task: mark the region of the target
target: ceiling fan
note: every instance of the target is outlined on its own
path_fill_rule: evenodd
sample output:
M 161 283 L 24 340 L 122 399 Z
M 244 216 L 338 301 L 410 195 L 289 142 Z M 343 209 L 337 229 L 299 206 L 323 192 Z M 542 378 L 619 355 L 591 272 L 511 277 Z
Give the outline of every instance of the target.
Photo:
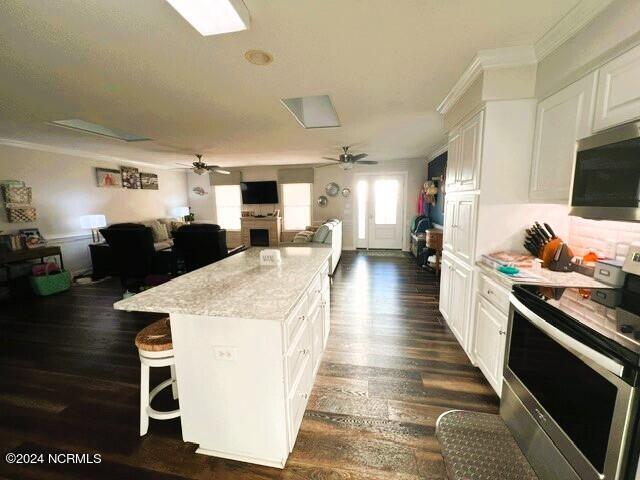
M 348 153 L 350 146 L 343 146 L 342 149 L 344 153 L 340 154 L 338 159 L 329 157 L 322 157 L 323 159 L 332 161 L 337 163 L 345 170 L 353 168 L 354 165 L 359 164 L 373 165 L 378 163 L 377 161 L 369 160 L 362 160 L 369 155 L 365 153 L 355 154 Z M 334 164 L 327 164 L 325 165 L 321 165 L 321 167 L 333 165 Z
M 202 161 L 202 154 L 196 154 L 197 160 L 192 163 L 192 165 L 188 165 L 179 163 L 176 164 L 181 165 L 185 168 L 191 169 L 195 174 L 201 175 L 212 171 L 219 174 L 228 175 L 231 173 L 230 171 L 223 169 L 216 165 L 209 165 Z

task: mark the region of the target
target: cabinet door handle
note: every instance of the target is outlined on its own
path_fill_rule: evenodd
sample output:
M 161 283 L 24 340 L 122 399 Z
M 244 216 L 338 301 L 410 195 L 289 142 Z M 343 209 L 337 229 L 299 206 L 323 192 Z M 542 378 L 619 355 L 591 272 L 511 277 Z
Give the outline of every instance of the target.
M 499 332 L 500 335 L 506 335 L 506 331 L 504 331 L 500 329 Z
M 308 355 L 310 352 L 310 350 L 306 348 L 304 348 L 300 350 L 300 353 L 303 355 Z
M 304 399 L 308 399 L 309 395 L 308 393 L 300 393 L 300 396 Z
M 487 291 L 488 296 L 489 295 L 493 295 L 494 293 L 494 291 L 493 290 L 489 288 Z

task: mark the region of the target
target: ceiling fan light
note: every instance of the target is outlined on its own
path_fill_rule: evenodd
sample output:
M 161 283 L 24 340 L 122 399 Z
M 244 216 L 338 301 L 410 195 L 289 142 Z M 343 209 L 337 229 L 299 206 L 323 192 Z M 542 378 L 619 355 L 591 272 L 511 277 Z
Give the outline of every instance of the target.
M 198 175 L 201 175 L 207 173 L 209 169 L 196 167 L 192 171 Z
M 341 163 L 340 165 L 343 170 L 351 170 L 354 166 L 354 164 L 350 162 L 343 162 L 345 163 Z

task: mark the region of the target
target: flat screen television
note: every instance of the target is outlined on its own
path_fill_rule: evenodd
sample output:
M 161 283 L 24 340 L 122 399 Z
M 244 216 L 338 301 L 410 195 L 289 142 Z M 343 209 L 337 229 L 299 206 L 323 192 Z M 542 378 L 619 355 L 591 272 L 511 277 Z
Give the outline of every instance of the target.
M 257 182 L 241 182 L 240 184 L 243 204 L 276 204 L 279 202 L 278 197 L 277 181 L 259 181 Z

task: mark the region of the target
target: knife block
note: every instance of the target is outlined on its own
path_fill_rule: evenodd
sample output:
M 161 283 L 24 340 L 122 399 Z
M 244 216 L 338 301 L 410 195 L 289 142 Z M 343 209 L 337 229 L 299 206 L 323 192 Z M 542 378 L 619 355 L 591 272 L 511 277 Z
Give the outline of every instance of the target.
M 555 238 L 548 242 L 543 248 L 541 258 L 543 263 L 543 267 L 553 271 L 568 271 L 573 254 L 567 245 L 559 238 Z M 557 261 L 555 258 L 557 252 L 564 244 L 564 247 Z

